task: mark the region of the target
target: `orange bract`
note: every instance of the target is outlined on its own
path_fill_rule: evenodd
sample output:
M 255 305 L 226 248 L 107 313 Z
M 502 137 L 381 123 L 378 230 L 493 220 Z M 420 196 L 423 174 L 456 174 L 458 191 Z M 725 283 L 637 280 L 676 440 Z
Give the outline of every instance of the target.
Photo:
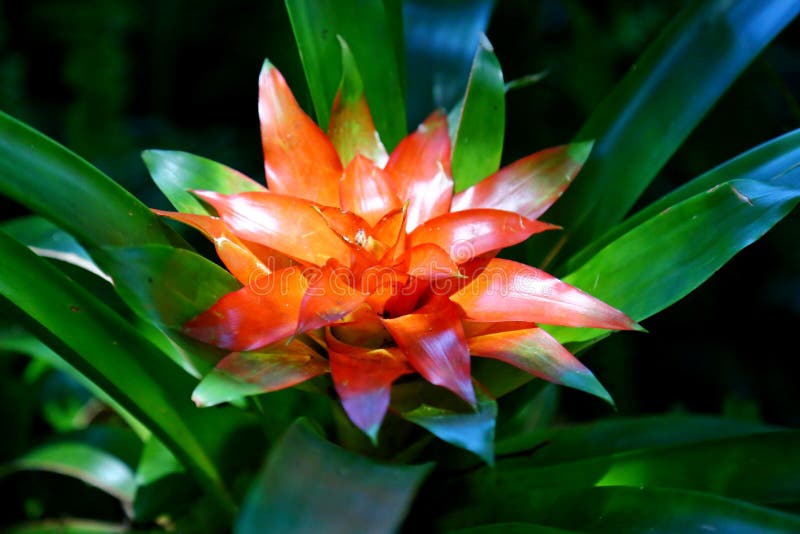
M 265 392 L 287 387 L 326 371 L 326 357 L 336 390 L 351 421 L 374 439 L 389 405 L 392 382 L 412 371 L 473 405 L 477 402 L 470 371 L 471 355 L 499 359 L 539 377 L 596 393 L 600 387 L 588 370 L 535 323 L 629 330 L 637 326 L 621 312 L 535 268 L 494 257 L 498 251 L 554 226 L 536 220 L 565 190 L 584 162 L 571 157 L 567 147 L 556 147 L 521 159 L 454 197 L 450 160 L 451 149 L 446 116 L 436 111 L 386 158 L 363 97 L 348 110 L 337 96 L 329 137 L 300 109 L 280 73 L 266 61 L 260 77 L 259 108 L 268 190 L 227 195 L 209 191 L 194 192 L 217 211 L 218 217 L 157 212 L 197 228 L 214 242 L 222 261 L 245 287 L 227 295 L 184 326 L 184 333 L 233 352 L 220 363 L 226 371 L 247 368 L 240 378 L 265 384 Z M 321 361 L 296 357 L 269 358 L 269 380 L 252 370 L 259 360 L 246 355 L 268 347 L 270 351 L 304 333 L 308 333 Z M 358 142 L 347 143 L 343 136 L 349 131 L 358 132 Z

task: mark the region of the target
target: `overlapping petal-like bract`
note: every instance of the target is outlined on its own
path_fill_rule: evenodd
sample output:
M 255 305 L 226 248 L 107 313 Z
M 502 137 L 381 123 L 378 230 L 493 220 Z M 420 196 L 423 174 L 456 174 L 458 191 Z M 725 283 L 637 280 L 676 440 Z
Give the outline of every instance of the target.
M 282 376 L 280 366 L 286 364 L 286 379 L 271 382 L 251 369 L 260 359 L 251 357 L 243 381 L 255 375 L 268 391 L 330 370 L 334 386 L 351 421 L 374 439 L 390 403 L 391 384 L 399 377 L 414 372 L 473 405 L 477 402 L 470 371 L 471 356 L 496 358 L 537 376 L 607 397 L 605 391 L 583 365 L 536 324 L 631 330 L 637 326 L 625 314 L 533 267 L 494 257 L 500 249 L 522 242 L 534 234 L 554 227 L 537 219 L 569 185 L 587 156 L 585 147 L 556 147 L 522 158 L 454 197 L 450 160 L 451 149 L 446 115 L 436 111 L 386 157 L 362 94 L 336 97 L 328 136 L 299 107 L 279 71 L 266 61 L 259 80 L 259 111 L 266 172 L 267 190 L 227 195 L 211 191 L 192 192 L 216 210 L 218 216 L 157 212 L 199 229 L 214 242 L 221 259 L 243 286 L 183 326 L 186 334 L 239 354 L 248 354 L 307 333 L 320 354 L 312 367 L 298 367 L 298 357 L 269 358 L 270 371 Z M 228 373 L 237 370 L 226 359 L 221 364 Z M 347 131 L 358 132 L 358 139 L 348 140 Z

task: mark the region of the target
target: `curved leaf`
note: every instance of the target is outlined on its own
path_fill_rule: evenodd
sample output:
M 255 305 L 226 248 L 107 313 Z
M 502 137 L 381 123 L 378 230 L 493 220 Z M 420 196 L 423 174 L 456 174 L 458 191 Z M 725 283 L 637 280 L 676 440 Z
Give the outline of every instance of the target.
M 179 244 L 183 241 L 131 194 L 87 162 L 49 138 L 0 111 L 0 193 L 4 194 L 57 224 L 85 245 L 102 246 L 149 244 Z
M 265 187 L 233 169 L 212 160 L 181 151 L 147 150 L 142 153 L 142 157 L 155 183 L 176 209 L 180 212 L 198 214 L 209 214 L 207 208 L 191 194 L 189 190 L 210 190 L 225 194 L 232 194 L 250 191 L 263 191 Z
M 67 441 L 45 445 L 32 450 L 5 466 L 4 472 L 15 470 L 41 470 L 74 477 L 100 489 L 120 500 L 127 509 L 132 505 L 136 484 L 133 470 L 124 462 L 107 452 L 91 444 Z
M 125 523 L 112 523 L 104 522 L 88 519 L 62 519 L 64 518 L 23 523 L 11 526 L 6 530 L 6 534 L 108 534 L 123 533 L 136 534 L 144 531 L 131 530 L 129 524 Z
M 117 291 L 129 306 L 143 317 L 161 326 L 179 329 L 188 321 L 209 308 L 224 295 L 240 288 L 240 284 L 226 271 L 207 259 L 191 251 L 156 245 L 133 247 L 106 247 L 96 253 L 105 268 L 114 273 L 114 283 Z
M 271 532 L 294 534 L 319 531 L 322 525 L 327 534 L 349 534 L 354 532 L 393 533 L 399 527 L 418 488 L 431 469 L 431 465 L 405 466 L 382 464 L 335 446 L 318 436 L 305 421 L 293 425 L 271 451 L 267 461 L 247 495 L 235 529 L 236 534 Z
M 329 371 L 328 362 L 317 354 L 309 347 L 297 340 L 293 340 L 290 344 L 280 342 L 254 352 L 233 352 L 222 359 L 214 370 L 203 378 L 192 394 L 192 400 L 200 406 L 211 406 L 224 402 L 234 401 L 243 397 L 284 389 Z
M 48 220 L 38 216 L 25 216 L 0 223 L 0 229 L 18 241 L 28 246 L 38 255 L 70 263 L 89 271 L 103 278 L 109 279 L 98 267 L 83 247 L 69 234 Z
M 193 386 L 192 379 L 169 360 L 116 313 L 26 248 L 0 233 L 0 254 L 4 259 L 3 275 L 0 279 L 0 293 L 22 312 L 20 318 L 67 361 L 99 386 L 163 440 L 218 500 L 223 507 L 232 510 L 233 504 L 205 443 L 197 437 L 203 434 L 204 424 L 188 400 Z
M 621 220 L 647 186 L 711 107 L 753 59 L 800 11 L 800 4 L 783 0 L 713 0 L 705 2 L 691 2 L 649 47 L 605 101 L 595 111 L 575 138 L 579 140 L 596 140 L 592 154 L 575 183 L 549 213 L 550 220 L 567 228 L 566 241 L 559 254 L 562 261 Z M 561 237 L 538 241 L 550 246 Z
M 667 447 L 655 447 L 587 458 L 580 460 L 541 466 L 531 465 L 526 458 L 501 460 L 493 471 L 484 469 L 468 477 L 475 490 L 486 495 L 504 491 L 508 488 L 543 489 L 561 487 L 621 486 L 674 488 L 700 491 L 762 504 L 796 503 L 800 501 L 800 431 L 778 431 L 717 439 Z M 779 456 L 774 451 L 783 451 Z
M 674 303 L 702 283 L 740 250 L 755 241 L 793 209 L 800 200 L 800 167 L 793 167 L 784 174 L 763 182 L 747 179 L 731 180 L 676 204 L 637 226 L 608 245 L 573 273 L 564 278 L 565 282 L 588 291 L 610 305 L 622 307 L 635 320 L 642 320 Z M 602 335 L 602 331 L 582 329 L 552 329 L 551 333 L 561 342 L 587 341 Z
M 724 182 L 739 178 L 745 178 L 768 183 L 785 180 L 783 175 L 791 172 L 800 160 L 800 128 L 764 143 L 722 164 L 681 186 L 641 210 L 593 241 L 570 259 L 567 265 L 567 272 L 574 271 L 604 247 L 641 224 L 682 201 L 704 192 Z

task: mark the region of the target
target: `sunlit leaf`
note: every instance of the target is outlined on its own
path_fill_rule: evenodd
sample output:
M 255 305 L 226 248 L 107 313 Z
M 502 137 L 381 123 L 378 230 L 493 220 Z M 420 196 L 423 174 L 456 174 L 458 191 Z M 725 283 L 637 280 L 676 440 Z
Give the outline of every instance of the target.
M 38 216 L 27 216 L 5 221 L 0 225 L 0 229 L 15 239 L 31 248 L 37 255 L 54 259 L 72 264 L 87 270 L 101 277 L 107 277 L 97 266 L 83 247 L 69 234 L 48 220 Z
M 459 110 L 457 123 L 449 127 L 454 128 L 452 172 L 455 192 L 462 191 L 495 172 L 499 167 L 502 154 L 505 122 L 505 91 L 501 67 L 489 41 L 482 35 L 476 52 L 464 98 Z
M 3 471 L 7 473 L 11 470 L 38 470 L 52 472 L 74 477 L 100 489 L 120 500 L 126 508 L 132 505 L 136 485 L 133 470 L 120 459 L 97 447 L 76 441 L 64 441 L 41 446 L 26 453 L 5 466 Z
M 196 197 L 189 193 L 190 190 L 211 190 L 226 194 L 265 190 L 264 186 L 233 169 L 211 160 L 185 152 L 161 150 L 147 150 L 142 153 L 142 157 L 155 183 L 177 210 L 184 213 L 209 214 L 208 209 Z

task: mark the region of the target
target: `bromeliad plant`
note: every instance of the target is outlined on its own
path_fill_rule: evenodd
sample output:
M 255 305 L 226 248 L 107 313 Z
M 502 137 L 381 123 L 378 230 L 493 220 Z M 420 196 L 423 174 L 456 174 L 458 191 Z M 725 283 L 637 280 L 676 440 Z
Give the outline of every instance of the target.
M 200 405 L 216 402 L 221 376 L 238 377 L 250 384 L 249 394 L 279 390 L 328 372 L 350 420 L 374 440 L 390 401 L 391 383 L 413 371 L 431 383 L 448 389 L 474 408 L 478 403 L 470 372 L 470 355 L 495 358 L 552 381 L 608 396 L 589 371 L 537 323 L 624 330 L 635 326 L 624 314 L 534 267 L 495 257 L 499 251 L 553 226 L 536 220 L 570 184 L 588 154 L 587 145 L 550 149 L 519 160 L 454 196 L 451 174 L 450 142 L 446 115 L 436 111 L 388 156 L 375 129 L 352 57 L 345 46 L 343 63 L 347 71 L 332 110 L 328 137 L 298 106 L 280 73 L 267 61 L 260 76 L 259 104 L 267 189 L 232 173 L 223 193 L 196 190 L 192 193 L 211 207 L 212 214 L 156 212 L 197 228 L 213 241 L 220 258 L 242 286 L 184 325 L 183 331 L 196 339 L 232 351 L 196 389 L 194 398 Z M 163 153 L 147 157 L 156 177 L 172 157 Z
M 798 431 L 691 416 L 612 420 L 591 426 L 530 430 L 518 421 L 546 411 L 548 391 L 535 376 L 610 399 L 609 394 L 565 346 L 577 353 L 616 330 L 637 329 L 637 323 L 681 298 L 788 213 L 800 199 L 800 132 L 789 133 L 708 172 L 625 220 L 625 213 L 700 118 L 746 65 L 800 9 L 782 0 L 694 3 L 669 27 L 569 145 L 541 151 L 500 168 L 505 88 L 497 59 L 485 39 L 479 42 L 463 97 L 406 136 L 397 4 L 386 2 L 340 2 L 337 7 L 287 0 L 318 120 L 316 124 L 298 105 L 278 70 L 266 61 L 258 84 L 266 186 L 218 163 L 182 152 L 148 151 L 144 157 L 153 179 L 178 212 L 150 210 L 86 162 L 7 115 L 0 116 L 0 191 L 53 222 L 34 217 L 5 222 L 0 237 L 2 303 L 12 321 L 0 337 L 0 348 L 31 354 L 79 380 L 127 424 L 87 424 L 17 458 L 3 473 L 34 468 L 75 475 L 118 498 L 134 527 L 188 531 L 272 532 L 392 532 L 404 526 L 410 531 L 641 531 L 684 532 L 707 527 L 782 532 L 800 529 L 800 519 L 786 512 L 800 503 Z M 211 240 L 225 269 L 196 252 L 163 218 L 194 227 Z M 528 257 L 542 260 L 562 281 L 535 267 L 498 256 L 503 248 L 526 242 Z M 686 60 L 724 37 L 731 42 L 711 66 Z M 407 9 L 406 36 L 431 20 Z M 742 458 L 759 458 L 759 471 L 738 469 Z M 784 451 L 780 464 L 769 460 L 777 447 Z M 461 25 L 443 21 L 456 34 Z

